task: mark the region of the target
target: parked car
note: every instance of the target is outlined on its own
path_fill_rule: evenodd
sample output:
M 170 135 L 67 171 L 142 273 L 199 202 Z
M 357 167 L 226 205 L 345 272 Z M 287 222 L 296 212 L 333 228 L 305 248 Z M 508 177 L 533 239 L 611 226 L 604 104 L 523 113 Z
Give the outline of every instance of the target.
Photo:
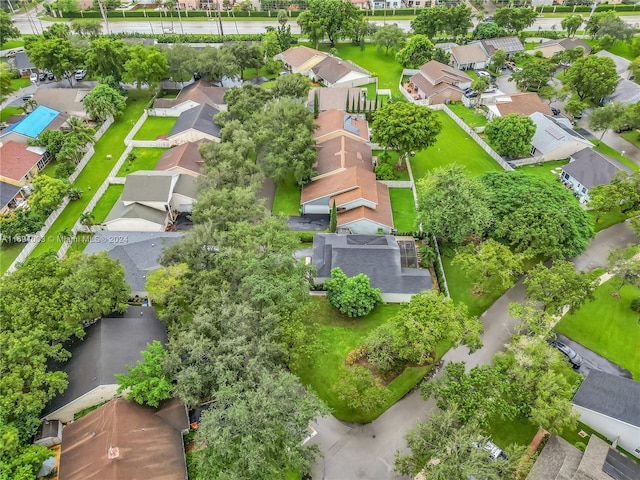
M 174 29 L 172 28 L 163 28 L 163 33 L 168 34 L 174 33 Z
M 50 81 L 54 80 L 55 78 L 54 74 L 52 72 L 48 72 L 47 75 L 47 79 Z
M 486 441 L 482 446 L 478 443 L 473 443 L 473 447 L 477 449 L 483 449 L 489 452 L 490 456 L 493 460 L 499 460 L 497 459 L 507 460 L 507 456 L 497 445 L 490 441 Z
M 27 94 L 22 97 L 22 100 L 25 102 L 33 98 L 35 96 L 32 94 Z
M 465 94 L 472 92 L 474 90 L 470 87 L 468 87 L 464 89 L 463 92 Z
M 505 64 L 506 67 L 512 70 L 514 70 L 516 68 L 516 64 L 512 61 L 506 61 Z
M 47 73 L 45 72 L 41 72 L 39 75 L 38 80 L 41 81 L 45 81 L 47 78 Z
M 468 98 L 476 98 L 478 95 L 478 93 L 472 90 L 473 91 L 463 94 Z
M 81 80 L 85 78 L 87 72 L 85 71 L 87 70 L 80 69 L 82 70 L 77 70 L 75 73 L 75 79 L 77 80 Z
M 37 83 L 39 77 L 37 73 L 31 73 L 30 76 L 30 81 L 34 83 Z
M 477 75 L 480 76 L 488 78 L 491 78 L 491 76 L 489 72 L 482 70 L 481 70 L 477 72 Z
M 551 107 L 552 114 L 555 116 L 559 115 L 561 113 L 560 109 L 559 109 L 555 107 Z
M 492 22 L 494 21 L 494 17 L 492 16 L 488 16 L 483 19 L 483 22 Z
M 577 368 L 581 366 L 583 361 L 582 357 L 578 354 L 571 348 L 563 343 L 557 340 L 550 340 L 549 344 L 555 348 L 566 357 L 571 364 L 572 364 L 573 368 Z

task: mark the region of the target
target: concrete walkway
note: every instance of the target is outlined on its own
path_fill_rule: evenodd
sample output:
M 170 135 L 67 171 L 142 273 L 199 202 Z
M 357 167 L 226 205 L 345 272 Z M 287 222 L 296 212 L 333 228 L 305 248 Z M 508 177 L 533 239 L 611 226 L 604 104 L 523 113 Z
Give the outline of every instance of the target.
M 393 471 L 393 462 L 396 451 L 406 449 L 404 437 L 418 420 L 425 419 L 435 407 L 434 401 L 425 402 L 421 397 L 418 390 L 414 390 L 371 423 L 366 425 L 349 424 L 330 417 L 321 418 L 317 423 L 318 435 L 311 441 L 319 446 L 323 456 L 316 461 L 312 473 L 314 480 L 370 479 L 374 480 L 407 478 L 396 475 Z M 495 354 L 503 349 L 505 344 L 509 342 L 512 330 L 518 322 L 508 314 L 508 304 L 525 300 L 525 288 L 521 279 L 516 285 L 499 298 L 481 317 L 485 330 L 483 337 L 483 348 L 469 356 L 467 347 L 461 347 L 448 351 L 443 358 L 444 362 L 465 361 L 468 368 L 478 365 L 491 362 Z M 579 270 L 589 270 L 606 266 L 610 249 L 640 243 L 626 223 L 622 223 L 599 232 L 586 251 L 573 261 Z

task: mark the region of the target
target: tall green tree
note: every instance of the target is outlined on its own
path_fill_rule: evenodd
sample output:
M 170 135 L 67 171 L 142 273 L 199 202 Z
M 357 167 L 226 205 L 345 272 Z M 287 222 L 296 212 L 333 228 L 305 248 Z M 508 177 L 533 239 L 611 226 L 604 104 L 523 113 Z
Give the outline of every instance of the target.
M 218 85 L 225 77 L 232 78 L 240 73 L 240 67 L 236 59 L 229 49 L 216 48 L 212 47 L 205 47 L 197 52 L 194 62 L 194 71 L 200 74 L 205 80 Z
M 618 291 L 626 284 L 628 284 L 636 287 L 640 286 L 640 259 L 636 257 L 631 247 L 626 248 L 622 248 L 611 250 L 608 261 L 607 270 L 620 280 Z
M 398 165 L 401 167 L 410 152 L 423 150 L 433 145 L 442 129 L 442 125 L 438 119 L 437 114 L 428 108 L 411 103 L 402 102 L 386 104 L 374 113 L 372 141 L 381 145 L 386 148 L 390 148 L 398 151 L 399 155 Z
M 473 40 L 479 40 L 486 39 L 503 37 L 507 35 L 507 32 L 500 26 L 493 22 L 479 22 L 474 30 L 473 35 Z
M 167 60 L 173 81 L 182 83 L 191 80 L 196 69 L 194 64 L 197 50 L 186 44 L 179 43 L 166 50 Z
M 341 371 L 337 381 L 333 387 L 333 391 L 338 398 L 346 404 L 348 408 L 360 412 L 371 412 L 381 408 L 387 405 L 391 392 L 383 386 L 381 382 L 376 378 L 367 367 L 357 365 Z
M 601 40 L 605 37 L 609 38 L 613 41 L 631 41 L 633 37 L 635 29 L 612 11 L 607 11 L 603 12 L 597 12 L 590 16 L 586 24 L 585 30 L 592 38 Z
M 420 67 L 434 58 L 436 51 L 434 44 L 424 35 L 416 34 L 410 38 L 409 42 L 401 49 L 396 54 L 396 60 L 405 68 L 415 69 Z
M 161 80 L 167 77 L 169 69 L 165 52 L 154 46 L 146 47 L 143 44 L 139 43 L 132 47 L 131 46 L 129 59 L 124 63 L 124 69 L 123 80 L 127 82 L 134 83 L 140 89 L 142 85 L 146 85 L 151 89 L 156 88 Z
M 447 24 L 447 7 L 436 7 L 434 8 L 430 8 L 420 9 L 415 19 L 411 21 L 411 27 L 415 34 L 423 35 L 429 38 L 434 38 L 437 34 L 446 30 Z
M 602 131 L 599 141 L 600 144 L 604 136 L 608 130 L 616 128 L 625 122 L 625 117 L 626 105 L 618 102 L 610 102 L 599 108 L 593 110 L 589 117 L 589 128 Z
M 516 71 L 510 76 L 509 81 L 514 81 L 519 89 L 524 92 L 530 90 L 538 91 L 542 88 L 547 85 L 552 75 L 552 67 L 551 62 L 547 59 L 539 58 L 527 63 L 521 70 Z
M 6 42 L 10 39 L 16 39 L 21 37 L 21 34 L 17 27 L 14 25 L 10 16 L 6 11 L 2 10 L 0 12 L 0 44 L 4 44 Z
M 220 48 L 227 50 L 235 58 L 235 62 L 239 69 L 240 79 L 243 80 L 245 70 L 250 68 L 257 69 L 261 68 L 264 63 L 264 57 L 262 49 L 257 45 L 249 45 L 245 42 L 237 41 Z
M 366 275 L 360 274 L 353 277 L 347 277 L 341 269 L 336 267 L 331 270 L 331 278 L 324 283 L 327 293 L 327 298 L 330 304 L 336 308 L 342 313 L 350 317 L 360 317 L 368 315 L 375 307 L 378 304 L 383 302 L 379 289 L 371 287 L 369 279 Z
M 15 89 L 12 85 L 11 81 L 13 77 L 13 73 L 11 71 L 4 62 L 0 64 L 0 101 L 4 101 Z
M 71 24 L 71 30 L 75 33 L 81 36 L 88 36 L 92 38 L 98 37 L 102 32 L 102 22 L 99 20 L 88 19 L 86 20 L 74 19 Z
M 614 61 L 607 57 L 599 57 L 591 55 L 577 59 L 567 71 L 564 80 L 566 85 L 577 94 L 580 100 L 590 99 L 595 102 L 600 102 L 602 98 L 614 92 L 618 82 L 618 77 Z
M 574 267 L 573 263 L 559 259 L 554 261 L 552 265 L 548 267 L 541 263 L 529 271 L 524 281 L 527 288 L 527 297 L 541 303 L 543 309 L 555 315 L 561 315 L 566 305 L 575 311 L 588 300 L 593 298 L 593 293 L 598 283 L 594 280 L 593 275 L 583 272 L 577 271 Z
M 504 65 L 507 59 L 507 55 L 505 51 L 501 49 L 497 49 L 491 58 L 491 64 L 496 71 L 500 71 Z M 487 77 L 482 77 L 485 78 Z
M 509 114 L 509 115 L 494 118 L 486 127 L 485 132 L 488 142 L 499 154 L 515 158 L 522 157 L 531 151 L 531 141 L 536 130 L 535 124 L 529 117 L 516 114 Z
M 352 33 L 353 22 L 359 18 L 362 14 L 361 10 L 349 2 L 344 2 L 340 0 L 309 0 L 307 10 L 303 11 L 298 17 L 298 23 L 304 35 L 308 35 L 311 40 L 317 43 L 322 37 L 317 35 L 320 31 L 324 31 L 324 35 L 329 39 L 331 46 L 334 46 L 336 41 L 342 38 L 349 38 Z
M 105 84 L 99 84 L 84 98 L 83 103 L 88 114 L 96 121 L 104 121 L 110 116 L 116 117 L 123 112 L 126 105 L 125 99 L 119 92 Z
M 442 241 L 459 245 L 468 241 L 481 240 L 488 231 L 493 222 L 492 214 L 487 206 L 488 193 L 482 182 L 475 178 L 470 177 L 463 167 L 457 163 L 452 165 L 435 169 L 426 177 L 418 181 L 418 222 L 422 224 L 424 230 L 434 235 Z
M 124 66 L 129 57 L 129 50 L 123 41 L 106 37 L 98 37 L 92 41 L 86 53 L 85 62 L 86 68 L 91 75 L 100 79 L 104 79 L 110 76 L 120 83 L 124 72 Z
M 561 27 L 566 31 L 569 38 L 574 37 L 577 31 L 580 27 L 584 21 L 583 17 L 578 14 L 572 14 L 564 18 L 561 22 Z
M 380 27 L 373 36 L 372 41 L 378 48 L 378 50 L 385 49 L 385 55 L 388 55 L 389 51 L 396 51 L 400 49 L 404 46 L 406 39 L 406 33 L 394 23 Z
M 143 360 L 137 362 L 136 366 L 126 365 L 127 374 L 116 374 L 115 377 L 118 384 L 118 393 L 126 392 L 126 399 L 133 400 L 140 404 L 152 406 L 157 408 L 163 400 L 171 398 L 172 392 L 172 387 L 171 378 L 164 369 L 163 365 L 167 356 L 167 352 L 164 348 L 161 342 L 156 340 L 147 345 L 147 349 L 141 352 Z
M 276 80 L 274 85 L 271 90 L 272 93 L 275 98 L 287 97 L 298 98 L 302 98 L 306 99 L 311 86 L 310 80 L 308 76 L 304 76 L 300 74 L 291 74 L 289 75 L 279 76 Z
M 332 204 L 330 215 L 330 219 L 329 232 L 331 233 L 335 233 L 337 229 L 337 210 L 335 200 L 335 198 Z
M 33 192 L 28 201 L 30 208 L 43 218 L 45 218 L 56 209 L 66 194 L 69 186 L 61 180 L 40 174 L 35 177 L 32 182 L 33 188 Z
M 503 290 L 513 286 L 519 275 L 523 273 L 523 255 L 515 254 L 507 247 L 491 239 L 478 245 L 470 244 L 459 251 L 454 258 L 452 265 L 459 265 L 473 280 L 473 287 L 474 293 L 484 293 L 487 283 L 496 284 Z
M 494 22 L 499 26 L 517 34 L 533 24 L 538 15 L 536 11 L 527 7 L 523 7 L 519 8 L 497 8 L 494 14 Z
M 66 78 L 70 86 L 73 86 L 73 82 L 75 71 L 83 65 L 84 59 L 84 53 L 81 49 L 76 47 L 70 40 L 55 36 L 48 39 L 40 39 L 29 42 L 26 46 L 26 51 L 31 61 L 42 71 L 47 71 L 52 72 L 58 79 Z

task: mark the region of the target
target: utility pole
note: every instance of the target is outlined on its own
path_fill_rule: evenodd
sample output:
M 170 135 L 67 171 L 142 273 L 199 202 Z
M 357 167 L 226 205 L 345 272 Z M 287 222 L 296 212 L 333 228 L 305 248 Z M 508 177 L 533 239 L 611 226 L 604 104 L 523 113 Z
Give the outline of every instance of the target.
M 108 23 L 108 19 L 105 8 L 103 2 L 103 0 L 98 0 L 97 4 L 98 3 L 101 15 L 105 23 L 106 33 L 110 34 L 109 24 Z
M 219 23 L 220 32 L 221 40 L 223 40 L 224 36 L 222 24 L 221 14 L 220 5 L 220 0 L 215 0 L 216 2 L 217 12 Z

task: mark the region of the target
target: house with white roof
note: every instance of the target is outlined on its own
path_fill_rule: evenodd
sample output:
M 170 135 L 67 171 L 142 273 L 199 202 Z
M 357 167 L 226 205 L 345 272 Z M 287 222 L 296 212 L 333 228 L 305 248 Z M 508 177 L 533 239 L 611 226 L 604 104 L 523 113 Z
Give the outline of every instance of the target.
M 568 158 L 572 155 L 581 150 L 587 148 L 593 148 L 593 144 L 573 129 L 570 121 L 564 118 L 559 118 L 537 112 L 530 115 L 529 116 L 536 126 L 536 131 L 531 142 L 532 146 L 531 155 L 542 156 L 545 161 L 559 160 Z

